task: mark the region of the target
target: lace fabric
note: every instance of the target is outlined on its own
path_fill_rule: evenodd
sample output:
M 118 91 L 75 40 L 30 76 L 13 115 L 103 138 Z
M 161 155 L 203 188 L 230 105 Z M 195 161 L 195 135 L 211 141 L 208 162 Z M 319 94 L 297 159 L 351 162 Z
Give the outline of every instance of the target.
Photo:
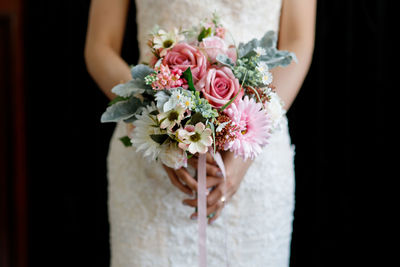
M 125 148 L 118 139 L 127 134 L 124 123 L 119 122 L 111 140 L 108 159 L 109 193 L 109 218 L 111 226 L 111 240 L 112 267 L 145 266 L 171 266 L 178 267 L 197 266 L 198 256 L 197 238 L 198 234 L 197 222 L 188 218 L 194 209 L 182 204 L 182 200 L 188 197 L 172 185 L 160 163 L 150 163 L 132 148 Z M 294 201 L 294 150 L 291 146 L 286 117 L 279 130 L 275 131 L 270 139 L 270 143 L 254 161 L 233 198 L 227 203 L 220 218 L 207 228 L 208 266 L 258 266 L 263 267 L 270 266 L 279 267 L 288 266 L 289 259 Z M 223 22 L 238 42 L 247 41 L 255 37 L 259 38 L 268 30 L 278 30 L 281 0 L 230 1 L 220 0 L 191 1 L 187 0 L 164 1 L 160 0 L 137 0 L 138 39 L 141 51 L 140 59 L 145 60 L 147 33 L 156 23 L 166 28 L 193 24 L 206 17 L 213 11 L 217 11 Z

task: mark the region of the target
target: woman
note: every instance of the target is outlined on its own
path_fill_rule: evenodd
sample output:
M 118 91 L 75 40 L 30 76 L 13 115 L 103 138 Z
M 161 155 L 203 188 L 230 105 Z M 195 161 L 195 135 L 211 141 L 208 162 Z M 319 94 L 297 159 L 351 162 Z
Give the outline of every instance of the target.
M 229 261 L 230 266 L 288 266 L 289 261 L 294 201 L 294 181 L 293 152 L 286 124 L 270 138 L 270 143 L 256 159 L 244 161 L 229 152 L 222 154 L 227 173 L 226 183 L 221 177 L 221 172 L 209 156 L 207 167 L 207 186 L 214 189 L 207 195 L 207 214 L 211 216 L 207 233 L 208 259 L 209 266 L 223 266 Z M 125 125 L 119 123 L 112 138 L 108 160 L 109 180 L 109 211 L 111 226 L 112 267 L 127 266 L 195 266 L 197 262 L 197 227 L 195 211 L 196 199 L 187 196 L 193 196 L 197 188 L 197 183 L 188 169 L 182 168 L 176 171 L 164 166 L 149 163 L 133 150 L 124 148 L 117 138 L 126 135 Z M 148 60 L 146 43 L 149 31 L 157 24 L 167 29 L 181 26 L 185 27 L 195 24 L 215 11 L 220 15 L 223 24 L 232 34 L 236 42 L 246 42 L 253 38 L 260 38 L 268 30 L 279 31 L 279 49 L 293 51 L 298 56 L 298 63 L 285 68 L 278 68 L 273 71 L 275 88 L 285 103 L 285 109 L 289 108 L 302 84 L 310 64 L 313 50 L 316 0 L 266 0 L 244 1 L 210 0 L 200 1 L 178 0 L 169 1 L 155 0 L 136 0 L 140 62 Z M 103 91 L 111 100 L 114 96 L 109 89 L 117 84 L 131 79 L 129 66 L 120 56 L 129 0 L 92 0 L 85 53 L 88 70 Z M 195 166 L 197 158 L 193 158 L 190 163 Z M 221 192 L 226 188 L 225 195 Z

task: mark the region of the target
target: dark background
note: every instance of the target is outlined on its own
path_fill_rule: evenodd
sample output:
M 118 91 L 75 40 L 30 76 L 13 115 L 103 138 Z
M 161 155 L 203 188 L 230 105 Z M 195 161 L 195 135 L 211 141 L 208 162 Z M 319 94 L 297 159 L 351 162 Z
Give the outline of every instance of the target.
M 394 87 L 395 72 L 390 54 L 396 52 L 390 37 L 396 30 L 391 21 L 392 1 L 376 1 L 320 0 L 318 6 L 315 52 L 312 66 L 301 91 L 288 114 L 292 141 L 296 147 L 296 205 L 292 246 L 291 266 L 357 266 L 378 258 L 376 249 L 379 245 L 372 242 L 374 224 L 371 219 L 380 215 L 380 208 L 375 200 L 377 194 L 371 190 L 379 177 L 385 176 L 384 155 L 389 144 L 387 97 Z M 28 155 L 29 261 L 31 266 L 108 266 L 110 257 L 108 238 L 106 160 L 108 145 L 114 126 L 110 124 L 100 124 L 99 119 L 108 102 L 86 72 L 83 54 L 89 4 L 88 0 L 68 1 L 38 0 L 26 2 L 25 10 L 26 84 Z M 130 64 L 136 64 L 138 57 L 136 38 L 135 11 L 132 0 L 122 57 Z

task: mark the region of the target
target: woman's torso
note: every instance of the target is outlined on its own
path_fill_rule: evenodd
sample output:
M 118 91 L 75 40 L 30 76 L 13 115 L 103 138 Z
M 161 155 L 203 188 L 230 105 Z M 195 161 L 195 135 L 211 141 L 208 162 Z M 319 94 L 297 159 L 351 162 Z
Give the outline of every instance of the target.
M 231 33 L 233 38 L 236 43 L 245 42 L 255 38 L 261 38 L 266 31 L 271 30 L 278 31 L 281 6 L 281 0 L 178 0 L 136 0 L 136 10 L 137 14 L 136 18 L 138 27 L 138 39 L 140 51 L 140 58 L 139 62 L 148 61 L 150 54 L 147 46 L 148 34 L 156 24 L 167 30 L 177 27 L 187 28 L 198 24 L 202 19 L 211 18 L 213 11 L 218 14 L 224 27 Z

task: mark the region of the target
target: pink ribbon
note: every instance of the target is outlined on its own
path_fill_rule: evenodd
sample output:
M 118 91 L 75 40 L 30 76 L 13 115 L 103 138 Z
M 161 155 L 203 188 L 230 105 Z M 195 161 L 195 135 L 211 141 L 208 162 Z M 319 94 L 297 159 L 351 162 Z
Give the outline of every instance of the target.
M 198 161 L 198 195 L 197 199 L 198 213 L 199 241 L 198 239 L 199 251 L 199 267 L 207 267 L 207 256 L 206 239 L 207 241 L 206 234 L 207 221 L 206 206 L 206 189 L 207 191 L 206 184 L 206 154 L 200 154 Z
M 198 213 L 198 221 L 199 235 L 198 239 L 199 251 L 199 267 L 207 267 L 207 248 L 206 244 L 207 238 L 206 232 L 207 224 L 207 211 L 206 198 L 207 194 L 206 181 L 206 154 L 200 154 L 198 161 L 198 195 L 197 199 Z M 224 181 L 226 178 L 226 174 L 224 164 L 221 155 L 217 152 L 216 154 L 212 153 L 215 160 L 223 175 Z

